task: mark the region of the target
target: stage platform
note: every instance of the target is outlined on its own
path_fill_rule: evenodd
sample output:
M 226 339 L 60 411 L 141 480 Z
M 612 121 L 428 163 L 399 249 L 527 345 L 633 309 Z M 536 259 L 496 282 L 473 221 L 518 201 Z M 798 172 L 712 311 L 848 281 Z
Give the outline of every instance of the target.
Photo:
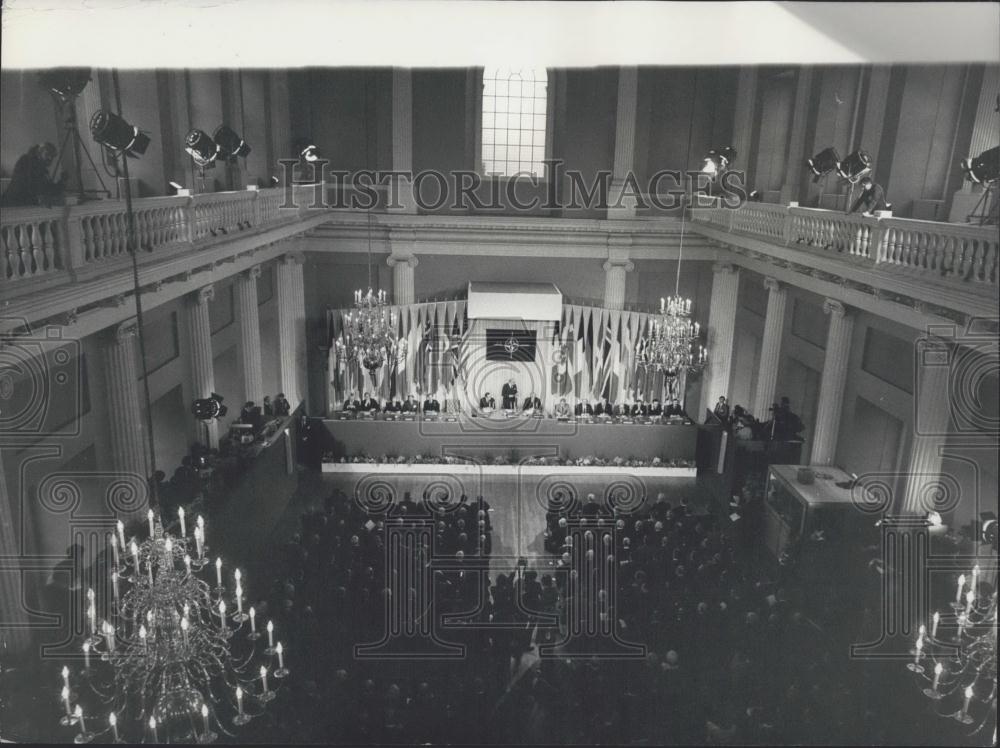
M 688 422 L 662 422 L 636 421 L 594 422 L 525 417 L 472 417 L 468 416 L 387 420 L 335 415 L 323 421 L 331 437 L 325 451 L 332 455 L 334 462 L 355 456 L 454 457 L 485 465 L 500 457 L 515 465 L 530 458 L 551 457 L 574 460 L 590 456 L 599 457 L 611 462 L 614 458 L 671 461 L 684 461 L 694 467 L 699 426 Z

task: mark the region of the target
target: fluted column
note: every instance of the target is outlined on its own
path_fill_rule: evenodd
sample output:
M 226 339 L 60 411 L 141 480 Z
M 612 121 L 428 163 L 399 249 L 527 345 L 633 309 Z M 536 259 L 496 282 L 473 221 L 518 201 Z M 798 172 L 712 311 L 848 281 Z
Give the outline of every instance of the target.
M 765 277 L 764 285 L 768 290 L 768 300 L 760 359 L 757 386 L 754 401 L 754 411 L 758 418 L 763 419 L 769 406 L 774 402 L 776 390 L 787 295 L 786 289 L 773 277 Z
M 948 486 L 940 480 L 943 458 L 942 449 L 945 445 L 950 424 L 951 402 L 950 382 L 953 371 L 950 365 L 952 352 L 948 343 L 938 338 L 928 338 L 928 344 L 921 352 L 922 356 L 916 373 L 918 380 L 916 411 L 919 415 L 915 430 L 906 476 L 906 484 L 902 509 L 903 513 L 922 514 L 937 507 L 935 499 L 947 500 Z
M 729 397 L 729 393 L 739 284 L 739 269 L 728 263 L 716 263 L 713 267 L 713 279 L 710 308 L 708 336 L 708 362 L 703 380 L 701 399 L 702 404 L 701 413 L 713 406 L 720 396 Z
M 263 392 L 257 283 L 261 271 L 258 265 L 236 276 L 235 291 L 239 332 L 238 350 L 243 376 L 245 400 L 260 404 L 263 399 Z
M 604 308 L 621 311 L 624 307 L 626 292 L 626 274 L 635 269 L 634 263 L 628 260 L 608 260 L 603 265 L 606 275 L 604 298 Z
M 608 218 L 633 218 L 636 213 L 636 200 L 630 194 L 622 195 L 626 183 L 626 179 L 633 171 L 634 165 L 638 70 L 634 66 L 619 68 L 616 116 L 615 145 L 612 182 L 610 188 Z
M 147 433 L 142 420 L 148 415 L 140 397 L 137 334 L 137 325 L 134 318 L 106 331 L 102 351 L 106 385 L 112 471 L 139 476 L 144 481 L 150 478 Z
M 412 255 L 398 255 L 392 254 L 387 259 L 387 265 L 393 269 L 393 297 L 392 301 L 394 305 L 403 305 L 415 303 L 415 278 L 414 269 L 419 263 L 418 258 Z
M 394 68 L 392 72 L 392 167 L 394 171 L 401 171 L 412 175 L 412 78 L 410 69 Z M 417 212 L 412 183 L 409 177 L 399 178 L 397 204 L 389 211 L 413 214 Z
M 280 259 L 277 268 L 278 337 L 279 341 L 280 385 L 281 390 L 293 408 L 297 407 L 303 396 L 300 386 L 300 374 L 304 367 L 304 336 L 305 332 L 303 259 L 300 254 L 290 253 Z
M 831 465 L 835 459 L 841 418 L 842 404 L 846 382 L 854 322 L 853 316 L 841 302 L 831 299 L 825 299 L 823 310 L 830 317 L 813 441 L 811 459 L 811 465 Z
M 736 151 L 736 164 L 733 168 L 744 170 L 747 174 L 747 184 L 753 184 L 751 173 L 753 169 L 751 140 L 756 111 L 758 84 L 758 67 L 742 67 L 739 74 L 734 117 L 732 146 Z
M 16 563 L 7 566 L 8 570 L 0 572 L 0 612 L 0 640 L 5 641 L 11 654 L 19 654 L 26 651 L 30 642 L 29 632 L 26 627 L 22 627 L 28 617 L 21 602 L 22 575 L 16 568 Z M 0 460 L 0 545 L 4 550 L 4 555 L 15 555 L 22 547 L 15 524 L 15 516 L 11 502 L 11 496 L 8 491 L 2 457 Z
M 810 101 L 814 85 L 814 68 L 807 66 L 799 67 L 794 103 L 792 122 L 790 129 L 788 157 L 780 195 L 780 204 L 786 204 L 791 201 L 798 201 L 800 197 L 800 190 L 805 171 L 802 161 L 810 155 L 805 153 L 806 143 L 807 125 L 810 109 Z
M 208 285 L 191 294 L 187 300 L 186 310 L 190 350 L 189 354 L 191 371 L 193 397 L 197 399 L 209 398 L 216 390 L 209 307 L 210 302 L 214 299 L 214 286 Z M 210 448 L 218 448 L 219 441 L 217 421 L 213 419 L 198 427 L 198 440 Z

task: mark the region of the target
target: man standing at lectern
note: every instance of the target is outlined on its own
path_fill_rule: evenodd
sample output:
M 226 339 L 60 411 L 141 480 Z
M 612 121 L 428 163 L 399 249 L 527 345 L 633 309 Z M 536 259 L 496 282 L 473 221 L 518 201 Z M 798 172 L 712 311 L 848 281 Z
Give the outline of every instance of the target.
M 504 410 L 512 410 L 517 408 L 517 386 L 514 379 L 512 377 L 502 388 L 502 406 Z

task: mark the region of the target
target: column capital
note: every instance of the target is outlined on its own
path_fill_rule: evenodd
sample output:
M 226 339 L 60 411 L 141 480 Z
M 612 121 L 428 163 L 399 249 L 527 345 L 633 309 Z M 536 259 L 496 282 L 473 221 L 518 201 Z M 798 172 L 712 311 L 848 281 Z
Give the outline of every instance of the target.
M 304 253 L 297 251 L 289 252 L 281 256 L 280 261 L 282 264 L 291 265 L 301 265 L 305 263 Z
M 775 278 L 770 276 L 765 276 L 763 280 L 763 286 L 770 292 L 784 291 L 784 286 Z
M 133 317 L 126 320 L 111 328 L 110 338 L 110 342 L 120 343 L 137 335 L 138 331 L 138 326 L 137 319 Z
M 823 308 L 824 313 L 841 318 L 842 318 L 848 315 L 848 308 L 840 301 L 828 298 L 824 300 Z
M 606 272 L 610 271 L 614 268 L 622 268 L 626 272 L 631 272 L 635 270 L 635 266 L 633 262 L 626 258 L 618 258 L 614 259 L 609 259 L 603 263 L 603 268 Z
M 261 265 L 256 265 L 247 269 L 247 270 L 240 274 L 242 278 L 249 280 L 254 280 L 258 279 L 261 275 Z
M 738 273 L 738 268 L 731 263 L 725 262 L 715 262 L 713 265 L 713 272 L 717 274 L 731 274 Z
M 212 283 L 194 291 L 189 298 L 194 305 L 202 305 L 214 300 L 215 296 L 215 288 Z
M 418 258 L 414 255 L 389 255 L 386 261 L 388 266 L 392 268 L 397 267 L 395 266 L 405 264 L 414 269 L 419 263 Z

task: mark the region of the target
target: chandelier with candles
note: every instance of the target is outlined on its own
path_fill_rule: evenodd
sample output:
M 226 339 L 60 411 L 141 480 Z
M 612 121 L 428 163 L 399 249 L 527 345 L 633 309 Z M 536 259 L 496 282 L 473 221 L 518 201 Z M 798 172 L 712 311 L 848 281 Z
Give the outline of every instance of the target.
M 973 568 L 969 580 L 965 574 L 959 575 L 955 598 L 951 604 L 952 616 L 945 620 L 937 610 L 932 616 L 929 634 L 925 623 L 920 623 L 914 648 L 909 653 L 914 657 L 907 665 L 908 670 L 918 676 L 925 685 L 922 692 L 930 700 L 939 716 L 953 719 L 966 728 L 971 736 L 993 729 L 992 744 L 996 745 L 997 699 L 997 594 L 981 595 L 979 565 Z
M 396 336 L 397 322 L 397 315 L 387 309 L 387 299 L 384 291 L 374 292 L 369 288 L 367 292 L 355 291 L 354 300 L 355 311 L 345 316 L 343 333 L 336 342 L 338 353 L 349 361 L 358 362 L 366 369 L 373 370 L 380 368 L 387 359 L 392 360 L 398 353 L 397 348 L 405 345 L 405 341 L 398 341 Z
M 267 648 L 255 659 L 257 642 L 261 637 L 253 606 L 245 612 L 241 570 L 232 571 L 232 586 L 225 578 L 222 559 L 209 560 L 203 517 L 198 516 L 190 542 L 183 508 L 178 510 L 180 536 L 167 534 L 154 511 L 148 511 L 148 537 L 126 539 L 124 525 L 120 520 L 110 537 L 113 559 L 110 600 L 100 599 L 91 587 L 86 592 L 86 636 L 82 642 L 82 664 L 73 671 L 64 666 L 61 699 L 64 709 L 60 724 L 76 730 L 75 743 L 88 743 L 96 739 L 118 742 L 212 742 L 262 713 L 290 672 L 285 666 L 283 644 L 276 640 L 273 622 L 266 623 Z M 214 567 L 213 584 L 200 577 L 205 567 Z M 107 611 L 107 618 L 98 618 L 98 609 Z

